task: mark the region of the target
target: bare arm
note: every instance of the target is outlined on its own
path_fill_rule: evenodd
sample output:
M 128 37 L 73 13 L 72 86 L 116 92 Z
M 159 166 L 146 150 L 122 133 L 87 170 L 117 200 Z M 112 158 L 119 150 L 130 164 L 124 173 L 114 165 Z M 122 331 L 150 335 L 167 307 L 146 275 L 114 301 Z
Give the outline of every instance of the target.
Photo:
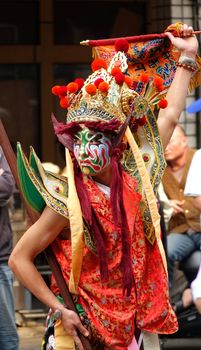
M 168 91 L 166 98 L 168 102 L 167 108 L 160 110 L 158 118 L 158 123 L 159 131 L 164 148 L 165 149 L 170 139 L 175 127 L 179 120 L 180 115 L 185 105 L 185 100 L 188 92 L 188 88 L 190 80 L 192 73 L 188 69 L 181 67 L 177 67 L 177 69 L 172 83 Z M 191 58 L 195 59 L 196 54 L 198 49 L 198 42 L 195 36 L 192 36 L 192 27 L 188 27 L 187 25 L 183 25 L 183 38 L 176 38 L 170 33 L 166 33 L 169 38 L 174 46 L 178 48 L 183 56 L 187 56 Z
M 72 335 L 80 350 L 84 349 L 83 348 L 77 334 L 76 327 L 85 335 L 88 335 L 88 331 L 83 327 L 78 316 L 72 311 L 65 309 L 48 287 L 34 265 L 34 258 L 47 247 L 58 235 L 66 225 L 67 223 L 65 218 L 46 207 L 38 221 L 27 230 L 15 247 L 9 259 L 9 265 L 21 283 L 29 290 L 40 300 L 45 304 L 54 310 L 59 309 L 62 311 L 62 321 L 64 328 L 68 334 Z
M 66 224 L 66 219 L 60 216 L 47 207 L 45 209 L 38 221 L 28 229 L 20 240 L 15 247 L 11 255 L 9 260 L 9 264 L 11 268 L 17 277 L 23 285 L 27 288 L 38 298 L 43 302 L 53 309 L 58 306 L 58 304 L 47 287 L 43 279 L 36 269 L 34 265 L 34 261 L 35 257 L 47 247 L 56 237 Z

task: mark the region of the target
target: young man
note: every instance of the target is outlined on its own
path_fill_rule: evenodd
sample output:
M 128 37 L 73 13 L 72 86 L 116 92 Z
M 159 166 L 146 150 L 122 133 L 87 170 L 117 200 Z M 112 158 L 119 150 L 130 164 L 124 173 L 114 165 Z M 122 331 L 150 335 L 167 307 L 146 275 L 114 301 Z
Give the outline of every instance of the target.
M 156 333 L 171 333 L 177 330 L 177 322 L 168 300 L 168 288 L 164 254 L 160 238 L 159 220 L 155 198 L 144 162 L 147 161 L 147 167 L 151 164 L 153 177 L 164 164 L 159 155 L 162 150 L 152 110 L 147 101 L 131 88 L 132 81 L 126 78 L 127 58 L 123 52 L 117 52 L 112 59 L 108 68 L 102 60 L 96 60 L 92 66 L 94 72 L 85 82 L 79 93 L 75 95 L 79 84 L 70 83 L 67 87 L 67 98 L 64 102 L 68 110 L 66 124 L 57 123 L 53 118 L 56 133 L 66 149 L 68 186 L 63 178 L 58 182 L 56 177 L 44 172 L 39 161 L 33 151 L 30 160 L 33 165 L 29 168 L 22 153 L 19 161 L 31 180 L 32 198 L 41 194 L 47 207 L 40 201 L 43 210 L 39 220 L 29 228 L 15 248 L 10 259 L 10 265 L 21 282 L 44 303 L 50 307 L 55 315 L 60 315 L 61 322 L 56 323 L 54 329 L 56 348 L 52 339 L 52 348 L 59 349 L 58 336 L 61 332 L 61 323 L 66 337 L 63 349 L 74 349 L 75 344 L 79 349 L 83 349 L 77 330 L 89 337 L 94 349 L 118 349 L 137 348 L 134 336 L 137 328 L 145 332 Z M 197 39 L 192 35 L 192 28 L 186 25 L 182 27 L 182 38 L 175 38 L 169 33 L 165 34 L 181 53 L 177 70 L 166 97 L 168 104 L 167 108 L 159 112 L 158 125 L 163 146 L 166 147 L 183 108 L 192 72 L 196 68 L 195 59 L 198 47 Z M 62 269 L 63 275 L 84 320 L 89 327 L 89 331 L 84 327 L 76 314 L 66 308 L 56 296 L 60 293 L 53 279 L 52 290 L 48 289 L 33 263 L 35 257 L 51 243 L 55 242 L 55 253 Z M 139 126 L 139 140 L 149 140 L 148 148 L 154 144 L 156 160 L 146 153 L 143 160 L 130 130 L 136 128 L 136 122 Z M 155 80 L 155 86 L 144 77 L 141 82 L 146 85 L 145 93 L 158 93 L 163 91 L 161 79 Z M 71 241 L 62 238 L 58 235 L 64 228 L 71 231 Z M 38 193 L 33 191 L 33 184 L 38 188 Z M 126 161 L 129 157 L 136 166 Z M 68 187 L 68 198 L 66 199 L 66 187 Z

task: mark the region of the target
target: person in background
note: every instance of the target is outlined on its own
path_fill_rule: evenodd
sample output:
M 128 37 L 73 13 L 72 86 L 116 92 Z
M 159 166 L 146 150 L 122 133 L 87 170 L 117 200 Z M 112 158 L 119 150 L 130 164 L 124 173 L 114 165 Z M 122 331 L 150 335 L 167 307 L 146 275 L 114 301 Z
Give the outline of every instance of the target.
M 195 207 L 199 210 L 200 214 L 200 220 L 201 218 L 201 148 L 195 153 L 190 166 L 188 173 L 184 194 L 188 196 L 194 197 L 194 203 Z M 200 265 L 196 278 L 192 282 L 190 288 L 188 288 L 183 292 L 182 299 L 183 307 L 186 308 L 193 303 L 195 304 L 199 313 L 201 313 L 201 260 Z M 200 239 L 200 250 L 201 248 L 201 237 Z M 200 225 L 201 227 L 201 220 Z
M 18 350 L 18 345 L 19 341 L 16 327 L 15 318 L 15 314 L 13 292 L 13 275 L 8 265 L 8 260 L 12 250 L 12 233 L 9 215 L 8 207 L 8 203 L 14 189 L 15 183 L 1 147 L 0 148 L 0 350 Z
M 201 313 L 201 262 L 199 268 L 196 278 L 191 282 L 190 288 L 186 288 L 182 294 L 182 304 L 180 308 L 181 312 L 182 311 L 187 308 L 193 304 L 195 304 L 196 307 L 199 313 Z M 175 303 L 175 310 L 177 313 L 177 303 Z
M 177 125 L 169 142 L 165 150 L 165 158 L 167 162 L 167 166 L 162 181 L 165 192 L 173 209 L 173 212 L 169 222 L 167 241 L 168 267 L 169 279 L 169 284 L 170 290 L 173 286 L 173 275 L 176 262 L 179 262 L 190 255 L 191 253 L 200 248 L 201 233 L 200 228 L 200 211 L 196 205 L 196 201 L 194 197 L 185 195 L 184 190 L 186 184 L 186 180 L 189 168 L 194 155 L 196 151 L 189 147 L 187 137 L 184 131 L 180 125 Z

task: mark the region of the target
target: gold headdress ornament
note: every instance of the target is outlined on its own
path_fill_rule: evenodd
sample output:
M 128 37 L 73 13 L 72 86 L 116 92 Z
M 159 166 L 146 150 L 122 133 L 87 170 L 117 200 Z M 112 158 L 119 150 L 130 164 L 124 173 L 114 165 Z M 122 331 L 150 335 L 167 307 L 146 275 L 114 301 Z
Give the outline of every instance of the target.
M 124 123 L 127 117 L 131 116 L 130 123 L 125 132 L 125 136 L 130 147 L 125 151 L 122 162 L 124 169 L 138 180 L 138 190 L 143 194 L 145 205 L 143 209 L 145 236 L 152 245 L 156 238 L 166 267 L 165 257 L 160 237 L 160 218 L 157 209 L 154 190 L 156 191 L 165 167 L 165 163 L 154 112 L 159 108 L 164 108 L 168 105 L 165 96 L 174 74 L 176 67 L 173 55 L 171 59 L 167 52 L 171 51 L 170 44 L 163 38 L 155 39 L 149 47 L 153 48 L 163 41 L 163 67 L 148 70 L 144 69 L 146 73 L 139 73 L 139 65 L 140 51 L 135 42 L 135 48 L 123 38 L 116 40 L 113 44 L 100 46 L 94 49 L 96 57 L 91 66 L 93 72 L 86 80 L 78 79 L 64 86 L 53 86 L 52 93 L 60 97 L 60 106 L 67 109 L 67 117 L 66 124 L 73 122 L 80 123 L 93 122 L 106 123 L 110 124 L 112 120 L 119 120 L 119 124 L 116 131 L 118 133 L 119 129 Z M 69 288 L 72 293 L 77 293 L 84 246 L 83 223 L 80 205 L 74 182 L 73 165 L 69 150 L 66 148 L 66 155 L 69 196 L 67 200 L 72 237 L 72 267 Z M 138 61 L 134 63 L 131 52 L 138 52 Z M 141 56 L 141 60 L 145 68 L 145 63 Z M 144 46 L 149 46 L 146 39 Z M 169 69 L 169 77 L 167 78 L 167 69 Z M 164 72 L 166 68 L 166 75 L 164 80 Z M 169 60 L 171 66 L 166 65 Z M 143 47 L 142 43 L 141 52 Z
M 56 86 L 52 88 L 52 92 L 60 97 L 60 104 L 63 108 L 67 108 L 67 123 L 72 122 L 78 122 L 78 123 L 90 121 L 109 122 L 114 118 L 119 120 L 123 124 L 127 116 L 132 113 L 132 123 L 137 122 L 141 125 L 146 122 L 144 118 L 147 114 L 149 108 L 153 109 L 154 105 L 158 105 L 159 108 L 166 108 L 167 102 L 163 97 L 167 91 L 163 85 L 163 79 L 159 76 L 154 78 L 150 77 L 146 74 L 141 74 L 138 83 L 132 80 L 127 73 L 128 69 L 127 58 L 124 52 L 117 52 L 112 59 L 108 67 L 103 59 L 95 59 L 92 63 L 92 69 L 94 72 L 84 81 L 82 81 L 83 85 L 78 92 L 79 85 L 76 81 L 69 83 L 66 87 L 66 92 L 64 87 Z M 61 90 L 65 91 L 65 96 L 62 95 Z

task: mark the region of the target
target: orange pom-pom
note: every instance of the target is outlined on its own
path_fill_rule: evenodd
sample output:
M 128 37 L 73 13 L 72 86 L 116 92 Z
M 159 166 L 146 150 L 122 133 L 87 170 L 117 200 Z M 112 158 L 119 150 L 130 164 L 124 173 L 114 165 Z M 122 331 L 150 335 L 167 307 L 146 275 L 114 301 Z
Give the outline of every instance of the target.
M 125 76 L 125 81 L 128 87 L 131 88 L 132 88 L 133 82 L 131 78 L 127 76 Z
M 74 81 L 78 86 L 78 90 L 79 90 L 83 87 L 84 83 L 84 79 L 80 78 L 76 78 Z
M 65 95 L 65 97 L 62 97 L 60 100 L 60 105 L 63 109 L 67 109 L 67 108 L 69 104 L 68 99 Z
M 72 82 L 68 84 L 67 87 L 66 86 L 68 92 L 72 93 L 76 93 L 78 89 L 78 84 L 74 82 Z
M 159 85 L 158 87 L 157 85 L 157 90 L 158 92 L 162 92 L 164 90 L 164 86 L 163 85 Z
M 123 85 L 124 81 L 125 81 L 125 77 L 123 73 L 117 73 L 115 76 L 115 80 L 118 85 Z
M 155 77 L 153 81 L 155 87 L 158 88 L 159 86 L 159 88 L 163 85 L 164 81 L 161 77 L 157 76 L 159 77 Z
M 97 90 L 96 86 L 93 84 L 88 84 L 85 88 L 86 92 L 91 95 L 95 95 Z
M 127 40 L 123 38 L 119 39 L 118 38 L 115 42 L 115 49 L 118 53 L 118 51 L 127 52 L 129 48 L 129 45 Z
M 158 107 L 163 109 L 167 107 L 168 103 L 169 102 L 165 99 L 161 99 L 158 104 Z
M 109 89 L 109 87 L 110 87 L 108 83 L 103 81 L 104 82 L 101 82 L 98 86 L 99 91 L 104 92 L 102 93 L 107 93 Z
M 94 60 L 91 65 L 92 71 L 94 72 L 102 68 L 107 69 L 107 65 L 105 61 L 102 59 L 98 58 Z
M 94 85 L 98 88 L 99 84 L 104 81 L 102 78 L 98 78 L 94 81 Z
M 118 67 L 114 67 L 113 69 L 112 67 L 111 74 L 114 78 L 116 74 L 121 73 L 122 73 L 120 68 Z
M 139 78 L 141 82 L 146 84 L 147 82 L 148 84 L 149 78 L 148 74 L 144 73 L 142 73 Z

